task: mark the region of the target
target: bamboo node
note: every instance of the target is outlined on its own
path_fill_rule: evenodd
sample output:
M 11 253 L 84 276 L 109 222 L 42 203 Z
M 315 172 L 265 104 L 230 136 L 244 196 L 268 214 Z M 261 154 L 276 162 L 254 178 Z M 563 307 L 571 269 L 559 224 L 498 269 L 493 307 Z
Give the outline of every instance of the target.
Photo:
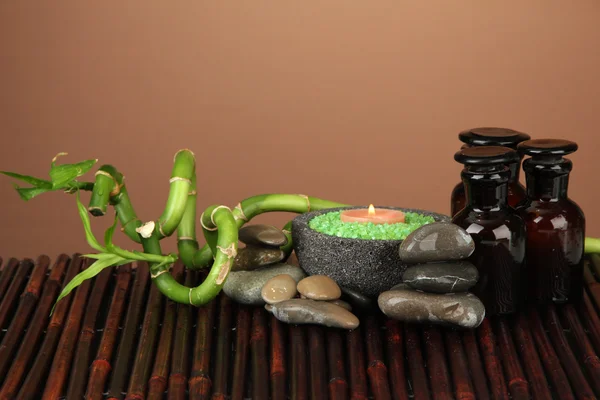
M 136 228 L 136 232 L 140 234 L 143 238 L 150 238 L 155 228 L 155 223 L 154 221 L 150 221 L 143 224 L 143 225 L 138 228 Z
M 212 212 L 210 218 L 213 225 L 214 226 L 216 227 L 216 222 L 215 224 L 214 218 L 215 212 L 219 209 L 226 209 L 230 211 L 231 213 L 231 209 L 229 207 L 222 205 L 215 207 Z
M 170 177 L 169 183 L 171 184 L 174 182 L 178 181 L 182 181 L 187 183 L 191 185 L 192 183 L 190 179 L 184 177 L 180 177 L 176 176 L 171 178 Z
M 213 228 L 209 228 L 204 224 L 203 220 L 204 212 L 203 212 L 200 217 L 200 223 L 203 229 L 209 231 L 216 231 L 218 228 L 216 226 Z
M 182 149 L 176 152 L 173 159 L 173 161 L 174 163 L 179 153 L 186 151 L 189 152 L 195 159 L 195 154 L 190 149 L 184 148 L 186 149 Z
M 299 194 L 298 196 L 302 197 L 306 200 L 307 206 L 307 211 L 305 212 L 310 212 L 311 208 L 311 206 L 310 201 L 308 196 L 303 194 Z
M 216 246 L 218 250 L 219 250 L 229 258 L 227 259 L 231 259 L 236 257 L 237 253 L 237 251 L 234 243 L 231 243 L 229 247 L 224 248 L 220 246 Z
M 168 236 L 163 232 L 162 226 L 162 222 L 161 224 L 159 220 L 158 229 L 160 234 L 164 237 Z
M 161 275 L 169 271 L 167 270 L 169 269 L 162 269 L 156 273 L 152 273 L 151 271 L 151 278 L 154 279 L 155 279 Z
M 196 239 L 192 237 L 188 236 L 183 236 L 178 238 L 178 241 L 196 241 Z
M 248 219 L 245 214 L 242 208 L 241 203 L 239 203 L 235 206 L 234 210 L 237 210 L 239 213 L 239 215 L 234 213 L 234 219 L 241 219 L 247 222 L 248 222 Z
M 197 195 L 197 191 L 195 190 L 191 190 L 193 191 L 188 192 L 188 196 L 193 196 Z
M 189 291 L 189 301 L 190 305 L 193 305 L 192 296 L 192 290 L 194 289 L 190 288 Z
M 282 229 L 282 232 L 287 235 L 291 235 L 292 233 L 291 231 L 286 229 Z

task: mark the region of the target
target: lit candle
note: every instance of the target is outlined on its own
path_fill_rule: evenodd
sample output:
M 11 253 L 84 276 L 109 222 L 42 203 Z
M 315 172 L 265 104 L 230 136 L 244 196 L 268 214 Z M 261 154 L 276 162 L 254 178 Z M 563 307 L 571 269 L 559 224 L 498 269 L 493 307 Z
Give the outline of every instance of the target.
M 382 208 L 375 209 L 372 204 L 366 209 L 354 209 L 342 211 L 340 215 L 342 222 L 353 222 L 366 223 L 370 222 L 374 224 L 388 224 L 401 223 L 405 221 L 405 216 L 402 211 L 389 209 L 380 209 Z

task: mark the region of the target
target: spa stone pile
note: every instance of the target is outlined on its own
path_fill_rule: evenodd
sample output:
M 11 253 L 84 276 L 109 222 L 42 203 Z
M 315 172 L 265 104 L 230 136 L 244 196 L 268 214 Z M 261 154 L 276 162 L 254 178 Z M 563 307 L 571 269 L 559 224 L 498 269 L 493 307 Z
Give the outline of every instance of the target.
M 228 277 L 223 287 L 223 292 L 236 302 L 251 305 L 262 305 L 280 321 L 293 324 L 316 324 L 345 329 L 355 329 L 359 324 L 359 320 L 351 311 L 349 304 L 340 300 L 341 290 L 335 281 L 325 275 L 316 275 L 308 277 L 301 267 L 283 262 L 286 254 L 279 248 L 288 243 L 288 239 L 282 231 L 273 226 L 258 224 L 244 226 L 239 232 L 239 240 L 247 246 L 240 248 Z
M 475 251 L 475 245 L 470 235 L 459 226 L 446 222 L 438 222 L 425 225 L 411 233 L 399 246 L 399 255 L 402 262 L 409 265 L 402 276 L 403 282 L 380 294 L 377 300 L 381 311 L 390 318 L 410 322 L 426 322 L 443 325 L 467 328 L 474 328 L 480 325 L 485 316 L 485 308 L 480 299 L 467 291 L 476 284 L 479 276 L 476 266 L 465 260 Z

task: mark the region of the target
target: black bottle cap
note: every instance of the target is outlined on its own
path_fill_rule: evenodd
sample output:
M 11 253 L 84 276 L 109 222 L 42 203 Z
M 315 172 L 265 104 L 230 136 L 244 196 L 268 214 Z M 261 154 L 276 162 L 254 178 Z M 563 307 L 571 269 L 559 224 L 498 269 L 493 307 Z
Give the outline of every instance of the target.
M 530 140 L 523 142 L 518 145 L 518 151 L 522 154 L 534 157 L 542 157 L 559 158 L 562 156 L 570 154 L 578 150 L 578 145 L 574 142 L 562 139 L 536 139 L 534 140 Z
M 479 127 L 459 132 L 459 140 L 471 146 L 503 146 L 515 149 L 519 143 L 531 139 L 530 135 L 521 132 L 506 128 L 492 127 Z
M 506 165 L 507 164 L 516 163 L 520 161 L 519 154 L 514 150 L 510 148 L 502 146 L 478 146 L 462 149 L 454 154 L 454 158 L 456 161 L 465 165 L 478 166 Z

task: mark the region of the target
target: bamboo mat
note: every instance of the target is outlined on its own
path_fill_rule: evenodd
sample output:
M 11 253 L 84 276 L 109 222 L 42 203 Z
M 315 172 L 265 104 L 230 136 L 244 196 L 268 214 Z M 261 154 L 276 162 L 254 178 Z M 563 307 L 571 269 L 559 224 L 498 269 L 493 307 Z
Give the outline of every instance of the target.
M 513 317 L 488 319 L 475 331 L 463 331 L 420 325 L 409 325 L 386 319 L 379 315 L 361 316 L 361 327 L 351 332 L 314 326 L 292 326 L 280 323 L 261 307 L 241 307 L 223 295 L 204 307 L 196 308 L 167 301 L 150 282 L 147 265 L 137 264 L 104 271 L 91 281 L 87 281 L 57 306 L 49 319 L 49 312 L 63 284 L 88 265 L 88 261 L 74 255 L 61 255 L 55 262 L 42 255 L 36 261 L 10 259 L 1 264 L 0 277 L 0 399 L 307 399 L 554 399 L 592 399 L 600 393 L 600 319 L 597 310 L 600 305 L 600 256 L 586 262 L 586 292 L 583 305 L 578 309 L 568 305 L 527 311 Z M 181 265 L 176 265 L 173 272 L 179 281 L 193 286 L 202 279 L 200 273 L 184 271 Z

